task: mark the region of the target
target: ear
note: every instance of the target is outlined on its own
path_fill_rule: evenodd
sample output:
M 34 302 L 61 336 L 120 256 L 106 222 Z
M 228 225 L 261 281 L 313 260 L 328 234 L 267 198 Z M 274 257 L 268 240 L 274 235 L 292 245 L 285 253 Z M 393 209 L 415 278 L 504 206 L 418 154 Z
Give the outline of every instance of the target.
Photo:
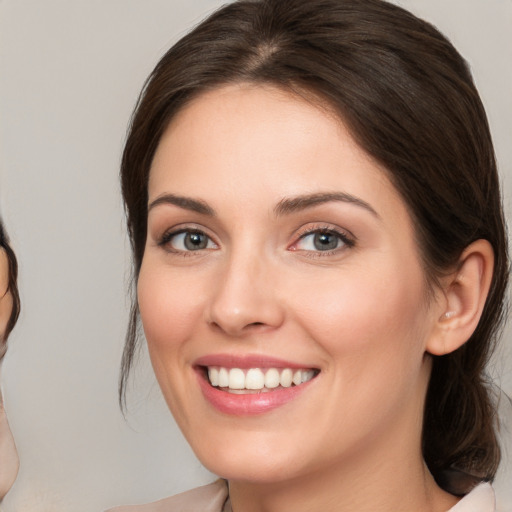
M 442 279 L 442 298 L 438 300 L 438 304 L 440 315 L 437 321 L 433 332 L 427 343 L 426 350 L 433 355 L 443 355 L 453 352 L 461 346 L 471 337 L 477 326 L 483 310 L 489 290 L 492 278 L 494 265 L 494 254 L 491 244 L 486 240 L 477 240 L 468 246 L 462 254 L 455 272 Z

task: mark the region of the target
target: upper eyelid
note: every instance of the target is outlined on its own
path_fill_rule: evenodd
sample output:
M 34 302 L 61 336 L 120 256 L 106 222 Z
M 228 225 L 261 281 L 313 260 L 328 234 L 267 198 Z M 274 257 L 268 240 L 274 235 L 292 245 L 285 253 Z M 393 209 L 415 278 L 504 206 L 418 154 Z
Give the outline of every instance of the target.
M 158 234 L 157 238 L 161 238 L 169 234 L 177 234 L 189 231 L 192 232 L 198 232 L 203 233 L 211 238 L 213 238 L 209 230 L 205 227 L 199 224 L 193 223 L 178 223 L 170 227 L 168 227 L 163 230 L 158 230 L 159 236 Z
M 210 227 L 211 223 L 205 224 L 205 220 L 194 214 L 188 216 L 186 210 L 177 215 L 173 214 L 165 213 L 164 208 L 162 211 L 156 208 L 148 215 L 147 222 L 147 233 L 155 239 L 161 238 L 164 234 L 169 232 L 189 229 L 203 232 L 214 239 L 221 226 L 216 222 Z
M 328 223 L 307 223 L 297 230 L 295 230 L 296 235 L 298 239 L 312 233 L 321 232 L 331 232 L 337 234 L 350 240 L 355 243 L 357 241 L 357 237 L 349 230 L 345 228 Z
M 184 233 L 199 233 L 203 234 L 209 238 L 213 240 L 214 238 L 206 229 L 192 226 L 188 226 L 182 227 L 177 226 L 172 228 L 167 229 L 162 233 L 161 238 L 168 236 L 173 236 Z

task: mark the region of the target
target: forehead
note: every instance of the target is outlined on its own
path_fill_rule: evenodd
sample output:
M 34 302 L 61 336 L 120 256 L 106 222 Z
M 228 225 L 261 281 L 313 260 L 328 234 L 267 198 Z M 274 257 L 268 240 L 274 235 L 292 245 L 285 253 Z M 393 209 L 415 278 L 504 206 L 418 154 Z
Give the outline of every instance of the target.
M 179 112 L 169 125 L 161 139 L 152 163 L 148 189 L 150 202 L 161 194 L 170 193 L 191 196 L 222 205 L 237 202 L 239 209 L 269 207 L 269 203 L 276 203 L 284 197 L 319 192 L 345 192 L 359 197 L 387 215 L 392 217 L 409 215 L 402 198 L 388 178 L 388 172 L 358 145 L 341 119 L 332 110 L 317 102 L 275 87 L 247 84 L 227 86 L 201 94 Z

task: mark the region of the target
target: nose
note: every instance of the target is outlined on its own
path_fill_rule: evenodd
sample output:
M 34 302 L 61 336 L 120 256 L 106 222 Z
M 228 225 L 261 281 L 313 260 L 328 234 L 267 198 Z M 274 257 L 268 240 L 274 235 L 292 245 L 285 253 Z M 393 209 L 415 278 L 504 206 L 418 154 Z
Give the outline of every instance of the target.
M 277 271 L 270 263 L 260 256 L 245 253 L 231 256 L 217 276 L 215 288 L 212 292 L 207 314 L 207 321 L 214 328 L 219 330 L 232 337 L 243 336 L 252 332 L 276 329 L 281 325 L 284 319 L 284 305 L 278 298 Z

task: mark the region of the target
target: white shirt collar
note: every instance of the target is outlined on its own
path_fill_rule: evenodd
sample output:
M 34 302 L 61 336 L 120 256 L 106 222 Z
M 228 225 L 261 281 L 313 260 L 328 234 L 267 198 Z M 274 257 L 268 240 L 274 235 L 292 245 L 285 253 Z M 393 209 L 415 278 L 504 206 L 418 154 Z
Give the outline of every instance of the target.
M 467 495 L 463 498 L 447 512 L 495 512 L 495 495 L 492 486 L 488 483 L 482 483 L 476 487 Z

